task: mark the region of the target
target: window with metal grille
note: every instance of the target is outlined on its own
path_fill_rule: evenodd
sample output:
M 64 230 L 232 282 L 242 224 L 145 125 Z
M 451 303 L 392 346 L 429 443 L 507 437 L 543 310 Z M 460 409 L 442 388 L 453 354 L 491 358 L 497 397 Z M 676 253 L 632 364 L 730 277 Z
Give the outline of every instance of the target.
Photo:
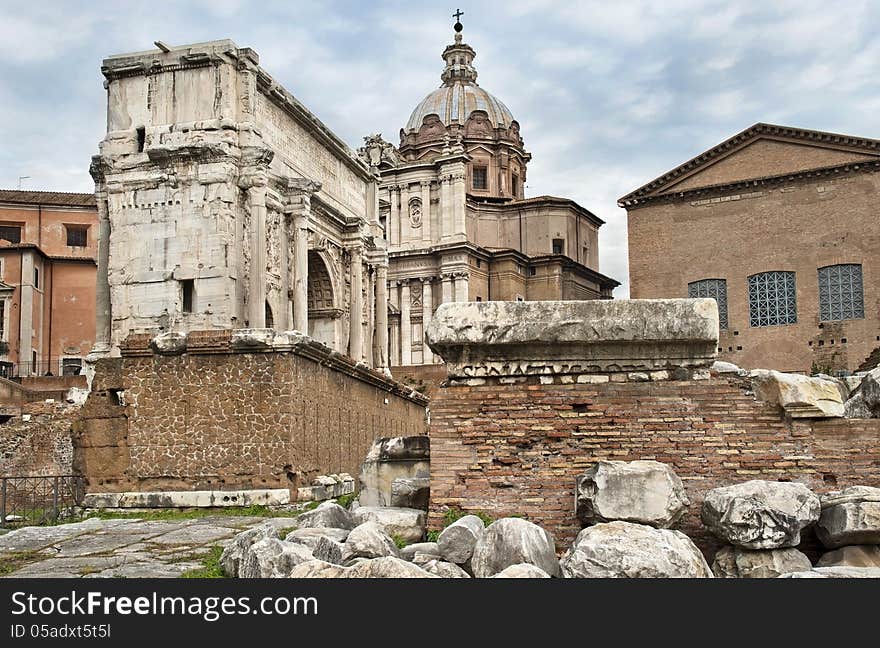
M 21 243 L 21 233 L 22 229 L 21 226 L 5 225 L 0 225 L 0 239 L 4 239 L 12 243 Z
M 552 253 L 558 255 L 565 254 L 565 239 L 552 239 Z
M 67 245 L 74 247 L 87 247 L 87 238 L 88 226 L 83 226 L 67 225 L 66 229 Z
M 864 318 L 864 306 L 862 268 L 861 264 L 843 264 L 819 268 L 818 273 L 820 321 L 828 321 Z
M 728 314 L 727 299 L 726 280 L 722 279 L 706 279 L 688 283 L 688 296 L 691 298 L 711 298 L 715 299 L 718 307 L 720 329 L 725 330 L 728 328 Z
M 473 189 L 480 190 L 485 190 L 488 188 L 487 183 L 487 168 L 484 166 L 473 166 L 473 174 L 472 183 Z
M 82 359 L 78 358 L 62 358 L 62 376 L 73 376 L 80 375 L 82 367 Z
M 757 327 L 792 324 L 797 323 L 796 288 L 794 272 L 779 271 L 772 271 L 752 275 L 748 279 L 750 326 Z

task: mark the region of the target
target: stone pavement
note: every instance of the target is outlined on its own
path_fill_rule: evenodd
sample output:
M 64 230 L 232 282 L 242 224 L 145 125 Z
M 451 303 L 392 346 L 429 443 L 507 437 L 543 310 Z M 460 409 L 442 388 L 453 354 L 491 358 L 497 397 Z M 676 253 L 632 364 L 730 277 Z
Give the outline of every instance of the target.
M 279 529 L 294 525 L 294 517 L 272 517 L 213 515 L 194 519 L 162 520 L 120 519 L 104 520 L 93 518 L 74 523 L 43 527 L 23 527 L 0 536 L 0 567 L 5 561 L 24 564 L 4 577 L 10 578 L 149 577 L 178 577 L 185 571 L 202 567 L 201 558 L 208 554 L 212 546 L 224 546 L 240 531 L 268 520 Z

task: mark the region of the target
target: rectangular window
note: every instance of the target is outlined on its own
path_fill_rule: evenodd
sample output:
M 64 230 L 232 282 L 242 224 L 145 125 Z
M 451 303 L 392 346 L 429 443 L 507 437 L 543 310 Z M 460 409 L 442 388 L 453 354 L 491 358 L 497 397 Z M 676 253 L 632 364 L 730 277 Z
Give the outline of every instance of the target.
M 797 323 L 795 272 L 774 271 L 761 273 L 748 277 L 750 326 L 757 327 L 792 324 Z
M 477 268 L 481 268 L 482 266 L 482 261 L 479 259 L 477 259 L 476 262 L 476 266 Z
M 476 296 L 476 302 L 482 302 L 482 297 L 480 296 Z
M 559 255 L 565 254 L 565 243 L 564 239 L 552 239 L 552 253 Z
M 844 264 L 819 268 L 818 272 L 820 321 L 833 321 L 864 318 L 864 302 L 862 272 L 862 266 L 858 264 Z
M 517 174 L 512 174 L 511 181 L 511 193 L 513 197 L 518 197 L 519 191 L 519 178 Z
M 488 189 L 487 180 L 487 168 L 484 166 L 474 166 L 472 170 L 473 176 L 472 181 L 473 179 L 472 186 L 474 190 L 484 190 Z
M 66 231 L 67 245 L 73 247 L 87 247 L 87 240 L 88 226 L 74 225 L 65 225 Z
M 39 269 L 35 267 L 34 270 L 34 277 L 33 282 L 34 288 L 39 288 L 40 286 L 39 279 L 40 281 L 39 270 Z
M 0 238 L 8 241 L 11 243 L 21 243 L 21 233 L 22 229 L 21 226 L 15 225 L 0 225 Z
M 192 313 L 194 304 L 194 280 L 180 280 L 182 311 L 184 313 Z
M 34 350 L 32 351 L 32 355 L 31 372 L 29 373 L 35 374 L 38 372 L 37 363 L 37 352 L 38 351 Z
M 0 300 L 0 341 L 5 341 L 6 339 L 5 321 L 6 305 L 6 300 Z
M 529 276 L 536 276 L 537 273 L 536 268 L 532 267 L 530 267 L 529 270 Z
M 62 358 L 62 376 L 73 376 L 80 375 L 82 367 L 82 359 L 78 358 Z
M 715 299 L 718 307 L 720 329 L 725 330 L 728 328 L 728 316 L 727 299 L 726 280 L 722 279 L 707 279 L 688 283 L 688 297 L 693 298 L 711 298 Z

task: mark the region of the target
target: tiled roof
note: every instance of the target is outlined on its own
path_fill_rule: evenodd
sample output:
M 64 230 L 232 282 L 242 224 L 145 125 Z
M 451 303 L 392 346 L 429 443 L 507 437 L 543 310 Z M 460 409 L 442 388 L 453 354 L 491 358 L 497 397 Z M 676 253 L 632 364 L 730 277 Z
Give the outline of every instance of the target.
M 96 208 L 95 194 L 85 193 L 57 192 L 42 191 L 0 189 L 0 203 L 10 203 L 28 205 L 41 205 Z

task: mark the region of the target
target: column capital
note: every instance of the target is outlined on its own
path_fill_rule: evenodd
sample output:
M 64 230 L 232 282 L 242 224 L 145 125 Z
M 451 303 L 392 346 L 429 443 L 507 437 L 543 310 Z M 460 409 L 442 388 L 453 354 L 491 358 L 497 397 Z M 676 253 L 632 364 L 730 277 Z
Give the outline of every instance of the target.
M 425 188 L 430 187 L 432 183 L 430 180 L 423 180 L 419 182 L 420 186 L 420 187 Z

